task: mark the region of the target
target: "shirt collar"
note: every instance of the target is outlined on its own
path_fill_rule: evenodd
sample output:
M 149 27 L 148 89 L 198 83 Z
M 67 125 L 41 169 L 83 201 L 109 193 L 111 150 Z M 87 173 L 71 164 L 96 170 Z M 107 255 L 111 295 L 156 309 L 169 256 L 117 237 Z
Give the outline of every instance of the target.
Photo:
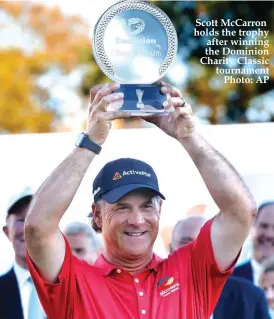
M 262 269 L 262 265 L 254 259 L 252 257 L 251 262 L 252 268 L 253 268 L 255 272 L 260 272 Z
M 28 279 L 30 276 L 30 274 L 28 270 L 20 266 L 15 262 L 14 265 L 14 271 L 18 282 L 20 287 L 22 287 Z
M 274 310 L 273 309 L 269 307 L 270 308 L 268 308 L 271 319 L 273 319 L 274 317 Z
M 101 253 L 93 265 L 95 267 L 100 269 L 103 276 L 109 276 L 112 271 L 117 269 L 121 267 L 119 267 L 117 266 L 108 262 L 103 255 Z M 153 253 L 153 256 L 150 262 L 146 268 L 143 270 L 153 270 L 156 272 L 158 272 L 159 265 L 162 261 L 162 259 L 160 257 Z
M 253 270 L 254 282 L 255 285 L 258 285 L 259 278 L 261 274 L 262 270 L 262 265 L 259 263 L 253 258 L 251 260 L 251 265 Z

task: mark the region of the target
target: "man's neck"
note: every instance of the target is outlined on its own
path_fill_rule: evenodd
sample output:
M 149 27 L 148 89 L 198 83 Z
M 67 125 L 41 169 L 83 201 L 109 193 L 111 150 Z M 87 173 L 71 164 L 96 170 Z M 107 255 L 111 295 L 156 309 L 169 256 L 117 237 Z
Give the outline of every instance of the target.
M 103 255 L 108 262 L 118 267 L 122 268 L 128 272 L 132 275 L 134 275 L 143 271 L 148 265 L 151 261 L 153 256 L 152 252 L 146 255 L 142 256 L 134 257 L 127 259 L 126 259 L 121 256 L 117 256 L 110 253 L 106 250 L 103 253 Z

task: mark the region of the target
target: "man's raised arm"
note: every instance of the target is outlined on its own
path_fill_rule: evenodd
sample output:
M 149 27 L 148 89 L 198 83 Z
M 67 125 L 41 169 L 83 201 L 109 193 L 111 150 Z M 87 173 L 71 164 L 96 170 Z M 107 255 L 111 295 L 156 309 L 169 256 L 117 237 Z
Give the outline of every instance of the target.
M 211 239 L 216 260 L 221 271 L 225 270 L 230 266 L 237 256 L 250 230 L 253 219 L 256 213 L 256 204 L 249 191 L 232 165 L 216 150 L 210 145 L 197 133 L 187 139 L 180 141 L 192 159 L 199 171 L 212 197 L 219 208 L 221 212 L 214 219 L 211 230 Z
M 169 135 L 177 139 L 184 147 L 190 156 L 200 173 L 210 193 L 221 212 L 214 219 L 211 230 L 211 239 L 213 247 L 214 255 L 220 270 L 225 270 L 231 265 L 237 256 L 251 228 L 252 222 L 257 210 L 255 202 L 249 191 L 232 165 L 200 135 L 197 133 L 191 108 L 182 98 L 180 93 L 166 82 L 159 82 L 162 86 L 162 92 L 166 94 L 169 93 L 171 98 L 165 107 L 173 106 L 174 110 L 169 117 L 153 117 L 145 119 L 152 122 Z
M 51 174 L 40 187 L 36 193 L 33 199 L 25 221 L 25 237 L 28 253 L 45 280 L 52 283 L 56 281 L 62 266 L 65 254 L 65 243 L 62 235 L 59 229 L 59 222 L 72 201 L 79 186 L 89 166 L 96 154 L 96 151 L 81 147 L 76 147 Z M 121 93 L 111 93 L 120 86 L 115 83 L 107 85 L 99 85 L 91 90 L 91 94 L 86 131 L 88 138 L 98 145 L 102 145 L 108 136 L 112 120 L 130 116 L 125 112 L 106 112 L 107 106 L 112 102 L 124 98 Z

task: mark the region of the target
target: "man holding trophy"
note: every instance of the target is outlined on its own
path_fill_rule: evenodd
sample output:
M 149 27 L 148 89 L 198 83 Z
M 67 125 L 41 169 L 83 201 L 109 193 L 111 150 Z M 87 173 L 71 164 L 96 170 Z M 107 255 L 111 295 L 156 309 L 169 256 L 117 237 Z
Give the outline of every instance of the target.
M 73 150 L 45 181 L 34 196 L 25 223 L 25 233 L 28 255 L 28 265 L 42 305 L 49 319 L 122 319 L 126 318 L 179 319 L 202 319 L 209 318 L 215 306 L 227 278 L 232 272 L 243 243 L 248 235 L 257 206 L 250 193 L 235 170 L 227 160 L 205 141 L 196 129 L 191 108 L 176 89 L 164 82 L 158 82 L 152 89 L 141 84 L 128 86 L 121 92 L 122 85 L 115 83 L 97 86 L 91 90 L 89 110 L 85 132 L 81 134 Z M 109 133 L 112 120 L 119 118 L 126 118 L 137 114 L 158 127 L 181 144 L 188 153 L 199 171 L 208 189 L 220 210 L 219 214 L 205 224 L 196 240 L 188 245 L 180 248 L 163 261 L 153 253 L 153 245 L 158 233 L 162 202 L 165 198 L 160 191 L 156 175 L 151 166 L 139 160 L 126 158 L 107 163 L 98 174 L 93 183 L 93 227 L 103 235 L 105 246 L 103 254 L 98 258 L 94 265 L 89 265 L 79 260 L 73 255 L 65 238 L 59 229 L 59 222 L 69 206 L 86 172 L 93 160 L 99 153 Z M 129 22 L 135 26 L 129 32 L 144 30 L 147 25 L 146 18 L 147 13 L 160 19 L 158 8 L 146 2 L 127 0 L 112 6 L 97 23 L 97 27 L 104 22 L 105 16 L 109 19 L 114 19 L 121 14 L 133 14 L 135 19 Z M 135 98 L 136 90 L 140 90 L 134 103 L 140 103 L 142 90 L 142 103 L 153 107 L 143 113 L 130 107 L 126 108 Z M 109 111 L 109 107 L 114 103 L 122 105 L 122 109 Z M 125 74 L 121 63 L 118 72 L 121 75 Z M 158 106 L 162 96 L 164 100 L 160 109 Z M 149 42 L 150 37 L 138 41 Z M 145 98 L 146 88 L 150 90 Z M 105 63 L 112 69 L 111 63 Z M 138 12 L 138 4 L 142 5 Z M 145 11 L 147 5 L 151 8 Z

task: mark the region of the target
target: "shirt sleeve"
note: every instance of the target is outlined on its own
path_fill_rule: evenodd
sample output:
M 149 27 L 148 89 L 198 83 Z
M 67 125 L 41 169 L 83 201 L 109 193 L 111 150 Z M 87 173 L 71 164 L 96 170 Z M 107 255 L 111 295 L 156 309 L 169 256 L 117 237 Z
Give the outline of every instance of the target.
M 75 280 L 72 279 L 75 277 L 75 259 L 72 255 L 67 239 L 64 236 L 66 250 L 63 264 L 60 272 L 58 278 L 58 283 L 54 284 L 46 282 L 39 273 L 35 265 L 27 252 L 27 262 L 29 270 L 38 294 L 41 303 L 48 318 L 48 319 L 65 318 L 71 318 L 72 308 L 69 291 L 74 291 Z
M 221 271 L 218 266 L 214 255 L 210 233 L 212 224 L 214 218 L 212 218 L 203 226 L 196 240 L 191 245 L 191 267 L 194 289 L 200 298 L 198 298 L 200 305 L 204 304 L 201 308 L 203 312 L 199 318 L 209 318 L 213 311 L 221 294 L 224 285 L 228 277 L 232 272 L 238 259 L 240 253 L 228 269 L 224 271 Z

